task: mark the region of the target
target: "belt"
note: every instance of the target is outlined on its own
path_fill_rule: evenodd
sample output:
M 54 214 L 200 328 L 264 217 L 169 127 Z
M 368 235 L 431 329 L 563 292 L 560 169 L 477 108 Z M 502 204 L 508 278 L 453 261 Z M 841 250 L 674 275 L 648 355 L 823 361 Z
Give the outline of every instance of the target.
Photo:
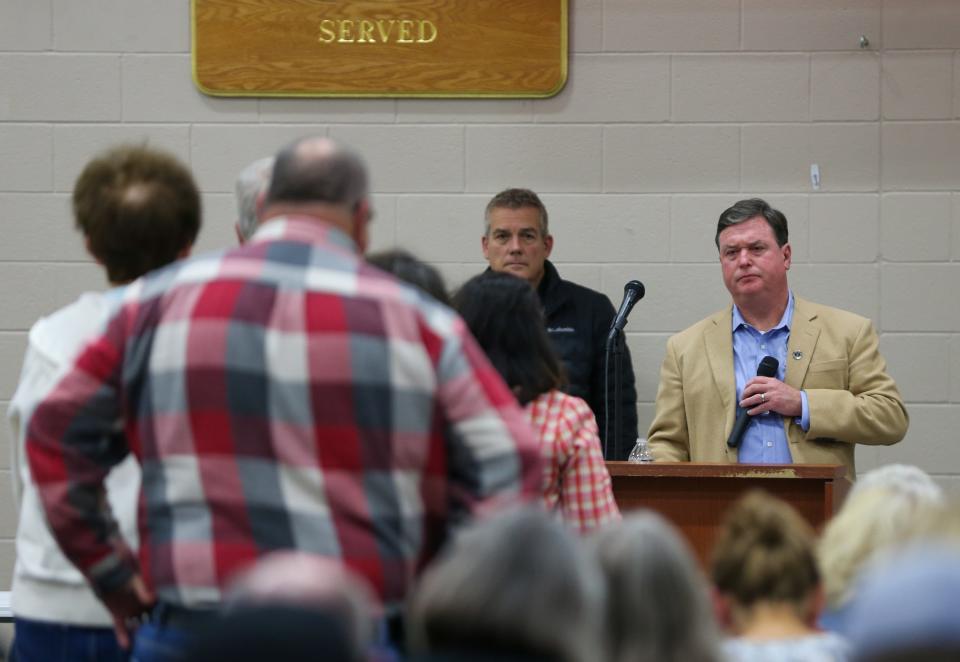
M 185 630 L 190 630 L 203 628 L 213 624 L 220 620 L 221 614 L 218 610 L 214 609 L 193 608 L 180 606 L 165 602 L 158 602 L 151 610 L 150 621 L 156 625 L 163 627 L 168 627 Z

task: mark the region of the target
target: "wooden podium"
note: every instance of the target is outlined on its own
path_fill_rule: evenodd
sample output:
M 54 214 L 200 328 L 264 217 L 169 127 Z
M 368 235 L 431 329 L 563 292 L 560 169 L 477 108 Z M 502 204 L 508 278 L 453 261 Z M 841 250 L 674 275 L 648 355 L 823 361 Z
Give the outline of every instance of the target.
M 649 463 L 607 462 L 616 501 L 623 512 L 638 508 L 647 508 L 658 512 L 674 524 L 688 540 L 704 567 L 709 563 L 710 551 L 723 516 L 733 502 L 750 488 L 760 488 L 788 502 L 819 531 L 840 507 L 850 487 L 843 465 L 765 465 L 686 463 Z

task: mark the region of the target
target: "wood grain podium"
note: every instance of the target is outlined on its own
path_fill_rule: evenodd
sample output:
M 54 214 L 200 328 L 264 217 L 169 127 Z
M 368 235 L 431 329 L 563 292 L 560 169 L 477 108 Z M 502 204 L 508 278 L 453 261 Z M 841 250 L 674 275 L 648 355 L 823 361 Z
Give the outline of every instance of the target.
M 711 548 L 724 513 L 737 498 L 750 488 L 760 488 L 788 502 L 819 531 L 840 507 L 850 487 L 843 465 L 763 465 L 695 463 L 649 463 L 607 462 L 616 500 L 622 512 L 638 508 L 647 508 L 658 512 L 672 522 L 687 539 L 704 567 L 708 562 Z

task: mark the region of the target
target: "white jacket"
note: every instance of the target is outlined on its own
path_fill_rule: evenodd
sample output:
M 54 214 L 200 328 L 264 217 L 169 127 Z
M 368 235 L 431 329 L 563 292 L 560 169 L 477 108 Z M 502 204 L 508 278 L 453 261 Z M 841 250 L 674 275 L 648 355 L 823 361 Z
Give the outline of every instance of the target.
M 119 300 L 121 288 L 101 293 L 86 293 L 73 303 L 36 322 L 31 329 L 19 383 L 10 404 L 8 414 L 12 436 L 11 452 L 13 485 L 20 507 L 16 546 L 17 557 L 12 587 L 11 606 L 15 616 L 74 625 L 107 626 L 113 624 L 109 614 L 92 592 L 80 572 L 63 556 L 48 527 L 39 495 L 31 476 L 25 452 L 26 432 L 31 415 L 37 405 L 56 384 L 89 340 L 102 330 Z M 125 538 L 136 550 L 136 513 L 140 490 L 140 470 L 135 458 L 129 456 L 112 470 L 106 481 L 109 502 Z

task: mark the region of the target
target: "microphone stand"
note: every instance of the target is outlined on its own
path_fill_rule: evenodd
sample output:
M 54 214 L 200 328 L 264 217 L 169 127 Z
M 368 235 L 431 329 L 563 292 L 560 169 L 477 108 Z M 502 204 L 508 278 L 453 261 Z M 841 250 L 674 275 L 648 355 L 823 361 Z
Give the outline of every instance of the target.
M 616 451 L 621 425 L 621 413 L 620 408 L 622 396 L 621 371 L 621 365 L 624 346 L 623 331 L 614 327 L 608 337 L 605 348 L 604 430 L 604 442 L 603 455 L 605 460 L 610 460 L 610 446 Z M 612 404 L 609 395 L 610 373 L 610 359 L 613 355 L 613 364 L 614 396 Z M 611 436 L 611 411 L 612 407 L 613 431 L 613 436 Z

